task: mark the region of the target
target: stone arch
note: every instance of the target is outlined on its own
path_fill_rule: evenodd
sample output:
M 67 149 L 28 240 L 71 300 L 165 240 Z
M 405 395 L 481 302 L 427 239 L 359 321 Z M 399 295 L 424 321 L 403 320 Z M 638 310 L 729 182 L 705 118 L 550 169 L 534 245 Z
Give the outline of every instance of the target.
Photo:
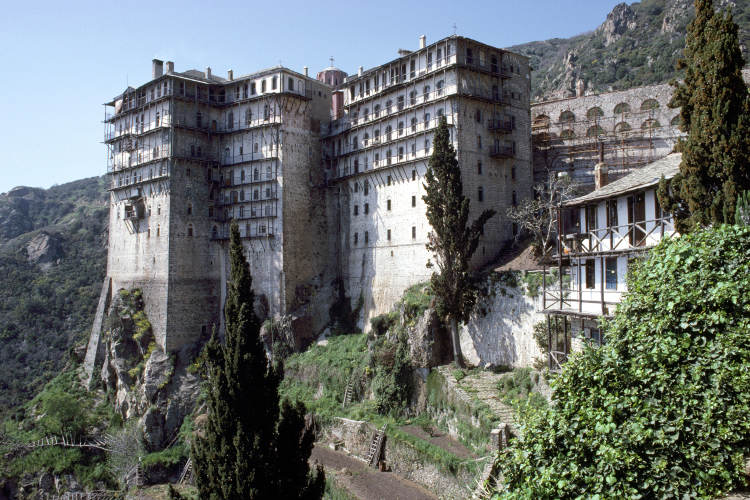
M 646 130 L 659 128 L 662 126 L 661 125 L 658 120 L 652 119 L 648 119 L 642 123 L 641 128 L 642 130 Z
M 657 100 L 652 98 L 651 98 L 644 100 L 641 105 L 641 111 L 647 111 L 659 108 L 659 104 Z
M 629 131 L 633 129 L 632 128 L 627 122 L 623 121 L 618 123 L 617 123 L 614 128 L 614 132 L 618 134 L 624 133 Z
M 589 127 L 586 133 L 587 137 L 597 137 L 606 134 L 604 130 L 601 126 L 597 125 L 592 125 L 594 126 Z
M 616 115 L 620 115 L 626 113 L 630 113 L 631 109 L 630 105 L 629 104 L 625 102 L 620 102 L 622 103 L 617 104 L 614 109 L 614 114 Z
M 587 118 L 591 120 L 605 116 L 603 111 L 600 107 L 596 106 L 590 108 L 587 112 Z
M 681 126 L 682 123 L 681 116 L 678 114 L 671 119 L 670 124 L 672 126 L 677 127 Z
M 560 134 L 560 138 L 563 140 L 567 140 L 574 139 L 575 137 L 575 132 L 571 129 L 563 129 Z
M 573 122 L 575 121 L 575 116 L 573 112 L 569 110 L 566 110 L 560 113 L 559 121 L 564 123 Z

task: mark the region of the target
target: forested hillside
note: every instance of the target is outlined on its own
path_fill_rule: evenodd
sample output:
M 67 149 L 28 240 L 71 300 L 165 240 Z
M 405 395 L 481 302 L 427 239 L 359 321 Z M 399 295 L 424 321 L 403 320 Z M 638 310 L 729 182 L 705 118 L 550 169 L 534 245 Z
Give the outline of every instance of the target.
M 89 178 L 53 187 L 47 190 L 21 187 L 0 195 L 0 416 L 18 404 L 31 398 L 70 360 L 70 348 L 85 341 L 91 324 L 105 270 L 108 207 L 104 178 Z
M 587 91 L 597 92 L 623 89 L 650 84 L 663 83 L 680 76 L 675 66 L 684 46 L 685 27 L 694 14 L 693 0 L 645 0 L 629 4 L 623 3 L 616 6 L 600 26 L 593 31 L 570 38 L 531 42 L 508 48 L 531 58 L 532 70 L 532 99 L 538 99 L 573 95 L 577 79 L 583 79 Z M 740 30 L 740 38 L 746 59 L 747 53 L 746 48 L 750 42 L 750 0 L 715 0 L 714 5 L 731 8 Z M 576 8 L 575 4 L 569 4 L 568 8 Z

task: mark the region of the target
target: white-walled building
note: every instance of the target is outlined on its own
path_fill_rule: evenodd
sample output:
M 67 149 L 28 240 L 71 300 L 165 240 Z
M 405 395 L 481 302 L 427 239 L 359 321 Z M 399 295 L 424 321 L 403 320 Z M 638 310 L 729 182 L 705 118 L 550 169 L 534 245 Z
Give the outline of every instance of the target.
M 661 210 L 656 193 L 661 176 L 670 179 L 680 170 L 681 154 L 673 153 L 608 184 L 602 183 L 599 188 L 590 193 L 566 202 L 561 212 L 563 231 L 559 241 L 558 274 L 553 277 L 545 273 L 543 311 L 550 317 L 557 317 L 562 322 L 563 340 L 550 338 L 551 346 L 550 367 L 558 366 L 575 346 L 587 338 L 601 343 L 598 318 L 611 316 L 627 291 L 626 275 L 630 261 L 657 244 L 665 237 L 675 234 L 672 216 Z M 600 172 L 596 175 L 602 180 L 606 180 L 606 173 Z

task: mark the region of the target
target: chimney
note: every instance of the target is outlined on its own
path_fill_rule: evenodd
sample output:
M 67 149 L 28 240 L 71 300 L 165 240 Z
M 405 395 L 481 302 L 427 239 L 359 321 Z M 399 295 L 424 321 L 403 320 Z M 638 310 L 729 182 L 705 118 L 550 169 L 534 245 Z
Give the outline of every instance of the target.
M 210 79 L 211 77 L 211 68 L 209 67 L 207 67 L 205 71 L 204 75 L 206 79 Z
M 310 76 L 308 74 L 308 66 L 304 66 L 303 71 L 304 69 L 304 74 L 306 77 Z
M 358 71 L 358 76 L 361 77 L 363 73 L 363 66 L 359 66 Z
M 600 189 L 608 184 L 608 168 L 605 163 L 600 162 L 595 165 L 594 169 L 594 173 L 595 189 Z
M 424 49 L 426 46 L 426 37 L 425 35 L 421 35 L 419 38 L 419 47 L 420 49 Z
M 163 72 L 163 61 L 162 61 L 158 59 L 153 59 L 152 62 L 152 79 L 155 79 L 161 76 L 162 76 Z
M 229 69 L 227 73 L 228 73 L 228 79 L 229 81 L 233 81 L 233 70 Z
M 174 62 L 170 61 L 167 61 L 166 64 L 166 73 L 168 74 L 172 74 L 174 71 Z

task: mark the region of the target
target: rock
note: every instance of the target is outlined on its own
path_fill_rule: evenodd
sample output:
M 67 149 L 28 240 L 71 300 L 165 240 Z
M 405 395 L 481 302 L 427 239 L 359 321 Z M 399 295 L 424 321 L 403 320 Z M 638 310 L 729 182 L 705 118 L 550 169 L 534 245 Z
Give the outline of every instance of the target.
M 55 487 L 55 478 L 51 473 L 45 472 L 40 476 L 39 481 L 39 489 L 47 493 L 53 492 Z
M 410 352 L 410 356 L 415 367 L 422 368 L 429 368 L 443 364 L 451 360 L 452 354 L 449 335 L 443 326 L 434 309 L 428 309 L 419 317 L 415 326 L 409 330 L 408 341 Z
M 141 424 L 143 432 L 143 437 L 146 444 L 151 450 L 159 450 L 163 444 L 164 438 L 164 417 L 157 408 L 152 407 L 149 408 L 141 419 Z
M 44 232 L 40 232 L 29 241 L 26 246 L 27 258 L 29 262 L 40 264 L 49 264 L 57 260 L 62 256 L 61 246 L 58 236 Z
M 637 24 L 635 11 L 627 3 L 620 3 L 608 14 L 606 21 L 596 31 L 604 35 L 604 46 L 608 46 L 616 41 L 626 32 L 635 28 Z
M 161 349 L 157 348 L 152 353 L 145 365 L 143 383 L 143 395 L 147 403 L 152 403 L 158 391 L 167 385 L 173 374 L 174 370 L 173 364 L 171 358 L 165 353 Z

